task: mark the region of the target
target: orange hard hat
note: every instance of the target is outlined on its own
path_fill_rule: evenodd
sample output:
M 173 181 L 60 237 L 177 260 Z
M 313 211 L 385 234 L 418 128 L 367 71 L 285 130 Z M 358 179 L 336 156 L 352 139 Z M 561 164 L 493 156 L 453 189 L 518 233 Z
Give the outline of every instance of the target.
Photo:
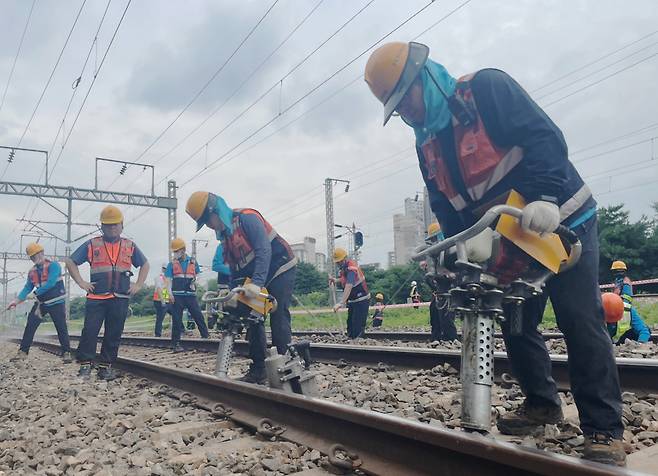
M 364 78 L 371 91 L 384 106 L 384 125 L 385 125 L 426 63 L 429 53 L 429 48 L 424 44 L 413 42 L 406 43 L 402 42 L 391 42 L 383 45 L 374 51 L 369 58 L 365 68 Z
M 602 302 L 604 311 L 605 321 L 612 324 L 618 322 L 623 316 L 624 309 L 624 305 L 621 297 L 615 293 L 611 292 L 607 292 L 602 294 Z

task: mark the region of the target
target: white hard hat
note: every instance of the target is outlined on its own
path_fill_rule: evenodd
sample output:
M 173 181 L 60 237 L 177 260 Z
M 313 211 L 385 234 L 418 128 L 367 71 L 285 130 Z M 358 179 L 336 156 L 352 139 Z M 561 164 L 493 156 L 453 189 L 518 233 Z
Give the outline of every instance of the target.
M 411 284 L 412 286 L 416 286 L 417 284 L 417 282 L 416 281 L 412 281 Z

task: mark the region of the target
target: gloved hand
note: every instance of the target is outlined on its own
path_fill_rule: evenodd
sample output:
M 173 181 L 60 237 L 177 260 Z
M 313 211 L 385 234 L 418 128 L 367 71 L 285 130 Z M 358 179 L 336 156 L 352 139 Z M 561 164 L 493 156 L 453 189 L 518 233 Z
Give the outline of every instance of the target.
M 333 306 L 333 312 L 336 313 L 343 305 L 342 303 L 338 303 Z
M 545 201 L 534 201 L 525 206 L 522 211 L 521 225 L 524 230 L 530 230 L 541 234 L 554 232 L 560 223 L 560 216 L 559 207 L 553 203 Z
M 484 230 L 474 237 L 466 241 L 466 251 L 469 262 L 480 263 L 488 260 L 491 256 L 494 230 L 490 228 L 486 228 Z
M 245 296 L 249 298 L 257 298 L 261 291 L 261 287 L 253 283 L 248 283 L 243 286 L 243 287 L 245 291 Z
M 18 305 L 17 304 L 16 300 L 12 300 L 9 304 L 7 308 L 7 310 L 9 310 L 14 308 Z

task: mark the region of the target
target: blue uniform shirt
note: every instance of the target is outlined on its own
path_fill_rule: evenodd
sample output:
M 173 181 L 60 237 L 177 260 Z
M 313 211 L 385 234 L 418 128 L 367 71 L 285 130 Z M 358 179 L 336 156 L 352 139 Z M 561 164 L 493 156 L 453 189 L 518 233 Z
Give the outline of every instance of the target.
M 60 264 L 54 261 L 50 263 L 48 274 L 48 278 L 46 281 L 36 288 L 35 293 L 38 297 L 53 288 L 62 274 L 62 270 Z M 25 286 L 18 295 L 18 300 L 25 301 L 29 293 L 34 289 L 34 286 L 28 275 Z M 65 297 L 63 295 L 62 298 L 45 305 L 50 306 L 60 304 L 65 301 Z M 39 274 L 41 274 L 43 269 L 43 265 L 36 265 Z

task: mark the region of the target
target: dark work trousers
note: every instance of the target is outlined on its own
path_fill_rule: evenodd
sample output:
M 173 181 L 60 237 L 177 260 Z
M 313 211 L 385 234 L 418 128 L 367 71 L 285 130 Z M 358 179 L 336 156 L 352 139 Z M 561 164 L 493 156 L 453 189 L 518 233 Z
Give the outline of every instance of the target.
M 189 314 L 196 323 L 198 327 L 201 337 L 208 338 L 209 334 L 204 318 L 198 303 L 196 295 L 191 295 L 187 296 L 183 295 L 174 295 L 175 300 L 172 306 L 172 345 L 177 345 L 180 341 L 183 330 L 183 318 L 182 318 L 184 309 L 188 310 Z
M 277 352 L 282 355 L 286 353 L 288 344 L 291 342 L 291 317 L 289 309 L 295 281 L 296 267 L 295 267 L 278 276 L 267 285 L 267 291 L 277 300 L 277 309 L 269 315 L 270 323 L 272 343 L 277 349 Z M 267 343 L 264 323 L 249 326 L 247 333 L 247 338 L 249 342 L 249 355 L 253 362 L 253 367 L 259 369 L 264 368 L 264 360 L 266 356 Z
M 348 314 L 347 315 L 347 336 L 352 339 L 364 336 L 369 308 L 369 303 L 367 299 L 353 303 L 347 303 Z
M 77 352 L 77 359 L 81 362 L 92 362 L 95 358 L 98 335 L 103 324 L 104 330 L 99 362 L 109 364 L 114 363 L 117 358 L 120 341 L 128 311 L 129 298 L 114 298 L 101 300 L 87 299 L 84 324 Z
M 167 313 L 173 315 L 170 304 L 166 303 L 164 304 L 160 301 L 154 301 L 153 302 L 156 313 L 155 332 L 155 337 L 161 337 L 164 319 Z
M 623 344 L 627 339 L 637 341 L 639 337 L 639 333 L 634 329 L 630 328 L 622 334 L 619 338 L 615 345 L 618 345 Z
M 384 315 L 383 311 L 380 307 L 380 309 L 376 309 L 372 317 L 372 326 L 373 328 L 377 328 L 381 327 L 383 323 Z
M 59 341 L 63 352 L 71 352 L 66 320 L 65 306 L 64 302 L 48 306 L 40 305 L 40 311 L 41 315 L 49 314 L 57 331 Z M 33 341 L 34 336 L 39 326 L 42 322 L 42 318 L 37 315 L 37 308 L 39 304 L 35 302 L 28 316 L 26 325 L 23 336 L 21 341 L 20 350 L 26 353 L 28 353 Z
M 599 250 L 596 217 L 573 230 L 579 235 L 583 247 L 581 258 L 574 268 L 550 279 L 542 296 L 525 302 L 523 310 L 523 328 L 521 336 L 510 336 L 509 324 L 503 324 L 502 328 L 507 350 L 515 376 L 519 381 L 529 405 L 560 405 L 556 385 L 551 375 L 551 363 L 545 343 L 537 327 L 542 318 L 547 298 L 551 298 L 559 329 L 563 332 L 567 347 L 571 388 L 579 413 L 582 431 L 586 436 L 599 432 L 619 439 L 623 433 L 621 392 L 612 343 L 605 325 L 598 281 L 599 261 Z
M 453 341 L 457 339 L 457 332 L 454 320 L 454 316 L 447 308 L 447 303 L 445 298 L 437 298 L 433 296 L 429 307 L 431 331 L 430 341 Z

